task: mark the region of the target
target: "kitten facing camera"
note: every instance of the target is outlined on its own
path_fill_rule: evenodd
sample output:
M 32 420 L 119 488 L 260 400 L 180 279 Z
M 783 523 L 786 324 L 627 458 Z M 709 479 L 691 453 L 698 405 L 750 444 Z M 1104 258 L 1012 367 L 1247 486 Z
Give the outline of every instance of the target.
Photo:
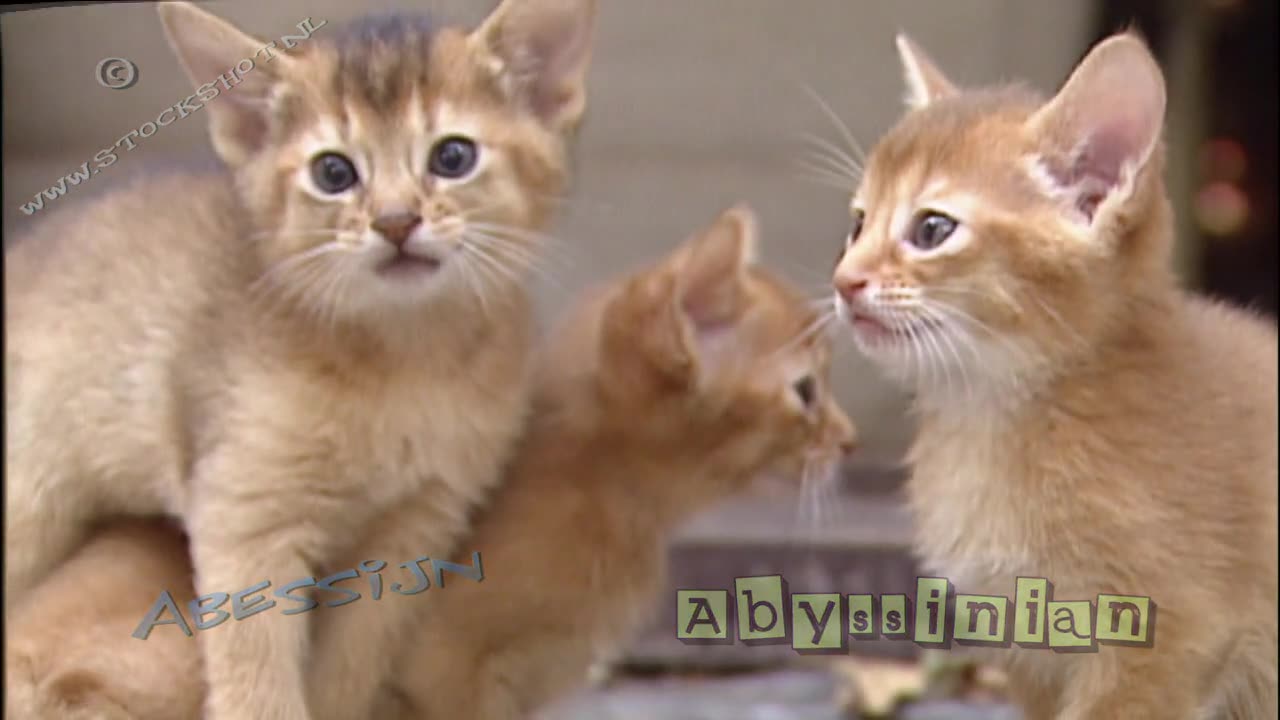
M 448 556 L 467 525 L 468 510 L 492 488 L 526 415 L 532 322 L 526 275 L 568 180 L 567 148 L 584 110 L 595 8 L 593 0 L 505 0 L 474 33 L 400 16 L 318 28 L 314 36 L 265 60 L 264 43 L 189 3 L 164 3 L 158 9 L 169 41 L 198 91 L 219 91 L 207 104 L 212 140 L 227 172 L 157 176 L 53 216 L 6 250 L 6 618 L 33 611 L 24 597 L 85 541 L 93 525 L 106 516 L 173 516 L 190 536 L 197 594 L 232 592 L 269 579 L 274 585 L 331 572 L 341 552 L 380 557 Z M 305 666 L 310 620 L 267 613 L 199 637 L 208 684 L 207 720 L 308 719 L 308 684 L 317 709 L 361 717 L 360 694 L 338 684 L 351 664 L 377 668 L 414 618 L 408 602 L 345 616 L 359 625 L 324 662 Z M 56 673 L 58 648 L 36 648 L 22 665 Z M 233 83 L 222 80 L 247 57 L 258 62 Z
M 1122 33 L 1094 46 L 1056 95 L 1048 99 L 1022 86 L 958 89 L 909 39 L 899 37 L 912 109 L 873 149 L 850 206 L 853 226 L 834 274 L 837 307 L 866 355 L 915 390 L 919 427 L 907 491 L 925 571 L 951 580 L 957 593 L 1005 594 L 1018 577 L 1048 578 L 1055 600 L 1090 600 L 1101 594 L 1144 596 L 1155 605 L 1145 648 L 1100 640 L 1086 652 L 1058 653 L 1032 647 L 993 649 L 988 658 L 1008 667 L 1012 690 L 1030 720 L 1179 720 L 1274 717 L 1277 711 L 1277 342 L 1275 325 L 1250 313 L 1191 295 L 1180 288 L 1170 268 L 1174 216 L 1163 180 L 1166 89 L 1161 69 L 1139 37 Z

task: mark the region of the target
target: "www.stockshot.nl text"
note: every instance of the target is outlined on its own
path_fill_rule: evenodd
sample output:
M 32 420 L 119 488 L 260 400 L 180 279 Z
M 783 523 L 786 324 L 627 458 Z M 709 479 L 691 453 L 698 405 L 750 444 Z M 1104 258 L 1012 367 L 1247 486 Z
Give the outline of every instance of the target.
M 74 187 L 88 181 L 101 170 L 114 164 L 119 158 L 117 150 L 132 151 L 138 144 L 133 138 L 148 138 L 157 133 L 159 129 L 191 115 L 216 98 L 224 90 L 230 90 L 243 81 L 244 76 L 256 67 L 254 57 L 265 55 L 265 62 L 271 62 L 276 57 L 272 51 L 277 48 L 277 43 L 272 41 L 254 53 L 253 57 L 243 59 L 233 68 L 198 88 L 195 93 L 160 112 L 154 121 L 148 121 L 119 139 L 111 146 L 94 155 L 92 162 L 85 162 L 76 170 L 60 179 L 51 187 L 36 194 L 32 201 L 19 206 L 28 217 L 44 209 L 46 201 L 56 200 L 68 192 L 68 185 Z M 301 41 L 309 39 L 314 32 L 328 23 L 324 19 L 314 25 L 310 17 L 297 24 L 303 35 L 283 35 L 280 41 L 286 49 L 292 49 Z

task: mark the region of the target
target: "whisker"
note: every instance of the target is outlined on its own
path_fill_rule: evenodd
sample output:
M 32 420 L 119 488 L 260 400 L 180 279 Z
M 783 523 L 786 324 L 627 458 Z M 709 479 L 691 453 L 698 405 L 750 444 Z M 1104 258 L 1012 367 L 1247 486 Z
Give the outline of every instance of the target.
M 544 259 L 523 249 L 473 231 L 466 235 L 466 244 L 478 255 L 483 256 L 485 261 L 511 271 L 509 275 L 513 282 L 519 282 L 516 270 L 531 272 L 540 278 L 548 281 L 561 290 L 565 289 L 559 278 L 543 264 Z
M 284 274 L 297 269 L 320 257 L 330 254 L 344 251 L 346 247 L 336 242 L 328 242 L 299 253 L 289 256 L 270 267 L 256 280 L 249 287 L 250 296 L 258 294 L 263 288 L 274 284 Z
M 531 266 L 540 266 L 553 260 L 560 259 L 553 255 L 549 256 L 537 252 L 524 245 L 507 238 L 495 235 L 487 231 L 479 229 L 471 229 L 468 234 L 472 238 L 483 242 L 486 246 L 503 252 L 521 260 L 525 264 Z
M 794 162 L 795 169 L 794 175 L 802 179 L 827 184 L 840 190 L 845 194 L 851 193 L 857 184 L 857 179 L 807 158 L 797 158 Z
M 825 330 L 835 318 L 834 309 L 820 315 L 803 328 L 796 336 L 787 341 L 772 354 L 777 357 L 806 342 L 815 335 Z
M 469 227 L 501 236 L 508 239 L 523 240 L 552 246 L 562 244 L 559 239 L 545 233 L 525 228 L 489 222 L 478 221 L 469 223 Z
M 858 171 L 847 167 L 839 160 L 821 152 L 810 150 L 796 160 L 809 164 L 810 169 L 819 170 L 826 170 L 855 184 L 859 179 Z
M 340 237 L 346 235 L 355 235 L 350 231 L 331 228 L 317 228 L 313 229 L 305 229 L 286 232 L 281 232 L 274 230 L 254 232 L 249 235 L 249 239 L 256 240 L 271 238 L 289 239 L 293 238 L 324 237 Z
M 479 272 L 474 266 L 470 255 L 463 253 L 459 265 L 464 281 L 480 303 L 482 312 L 486 317 L 490 316 L 488 298 L 484 291 L 483 281 L 479 276 Z
M 805 133 L 801 136 L 803 141 L 813 145 L 814 154 L 837 163 L 840 169 L 855 177 L 860 177 L 863 173 L 863 166 L 847 152 L 841 149 L 833 143 L 815 134 Z
M 860 165 L 865 165 L 866 154 L 854 137 L 850 128 L 832 107 L 812 85 L 804 82 L 803 87 L 841 134 L 843 138 L 848 144 L 850 149 L 858 160 Z

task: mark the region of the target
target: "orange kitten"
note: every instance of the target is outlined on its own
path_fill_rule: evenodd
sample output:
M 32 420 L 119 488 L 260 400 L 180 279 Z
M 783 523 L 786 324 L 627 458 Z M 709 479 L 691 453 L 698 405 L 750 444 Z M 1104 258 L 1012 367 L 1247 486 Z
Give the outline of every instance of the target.
M 1084 654 L 1018 647 L 991 651 L 1006 666 L 1029 719 L 1109 720 L 1275 717 L 1277 674 L 1277 337 L 1274 324 L 1179 290 L 1169 266 L 1172 230 L 1161 137 L 1166 95 L 1162 72 L 1142 41 L 1123 33 L 1096 46 L 1051 100 L 1021 87 L 960 91 L 906 38 L 898 39 L 914 108 L 875 146 L 851 204 L 854 226 L 834 275 L 838 306 L 865 352 L 916 388 L 920 424 L 908 492 L 926 570 L 951 579 L 957 592 L 1011 595 L 1018 576 L 1047 577 L 1057 600 L 1093 600 L 1099 593 L 1149 596 L 1159 610 L 1150 648 L 1103 644 Z
M 654 267 L 618 282 L 581 302 L 562 329 L 548 340 L 536 384 L 534 416 L 501 491 L 483 512 L 463 550 L 481 552 L 484 582 L 459 580 L 429 591 L 430 614 L 400 665 L 387 704 L 375 717 L 498 720 L 520 718 L 581 686 L 594 662 L 612 661 L 651 612 L 666 577 L 666 541 L 680 521 L 722 499 L 746 491 L 752 479 L 771 472 L 798 478 L 807 467 L 832 469 L 854 441 L 854 428 L 831 396 L 828 384 L 829 347 L 814 331 L 817 318 L 804 299 L 752 262 L 756 221 L 746 208 L 735 208 Z
M 485 497 L 524 422 L 531 318 L 521 265 L 537 251 L 530 244 L 567 182 L 566 144 L 583 111 L 593 0 L 506 0 L 479 31 L 432 27 L 420 18 L 382 18 L 319 31 L 291 49 L 262 42 L 186 2 L 158 6 L 166 32 L 210 116 L 213 144 L 230 172 L 153 178 L 52 218 L 6 252 L 6 613 L 83 542 L 94 521 L 109 514 L 180 517 L 190 537 L 197 589 L 202 595 L 262 588 L 263 595 L 301 578 L 324 578 L 355 541 L 376 557 L 446 556 L 467 526 L 468 507 Z M 303 670 L 311 616 L 289 617 L 276 610 L 221 624 L 199 633 L 209 685 L 207 720 L 309 719 Z M 368 627 L 344 636 L 343 652 L 359 660 L 390 650 L 415 606 L 387 604 Z M 315 684 L 331 684 L 321 667 Z

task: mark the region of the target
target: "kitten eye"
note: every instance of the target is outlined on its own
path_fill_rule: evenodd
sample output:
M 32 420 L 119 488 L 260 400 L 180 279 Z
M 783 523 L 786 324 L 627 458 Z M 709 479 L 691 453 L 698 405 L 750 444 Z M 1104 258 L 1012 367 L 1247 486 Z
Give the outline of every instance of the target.
M 429 163 L 429 171 L 436 176 L 449 179 L 456 179 L 464 176 L 471 172 L 477 164 L 478 156 L 478 150 L 474 142 L 466 138 L 458 136 L 450 136 L 441 140 L 434 145 L 431 151 Z
M 793 384 L 793 390 L 799 398 L 806 409 L 811 407 L 816 398 L 816 382 L 812 376 L 806 376 Z
M 311 175 L 314 182 L 319 189 L 328 194 L 338 194 L 355 185 L 358 179 L 356 170 L 350 159 L 338 153 L 323 153 L 313 159 L 311 165 Z
M 910 231 L 909 242 L 918 249 L 925 250 L 932 250 L 940 246 L 954 233 L 958 226 L 958 221 L 942 213 L 934 211 L 924 211 L 918 215 Z
M 865 212 L 859 209 L 853 211 L 852 224 L 846 245 L 851 245 L 857 241 L 861 233 L 865 217 Z

